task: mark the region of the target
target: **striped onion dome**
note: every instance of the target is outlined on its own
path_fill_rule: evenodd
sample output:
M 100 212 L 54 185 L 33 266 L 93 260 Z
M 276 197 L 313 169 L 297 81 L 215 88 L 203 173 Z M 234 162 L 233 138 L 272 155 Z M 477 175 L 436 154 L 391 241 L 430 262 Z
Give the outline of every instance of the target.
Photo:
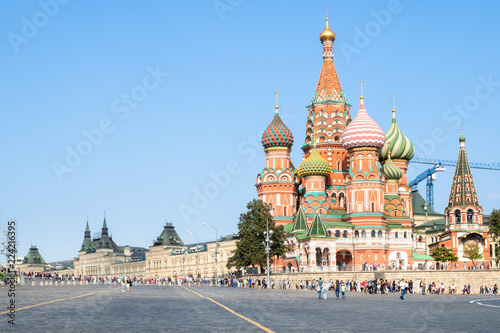
M 392 111 L 392 122 L 390 127 L 385 136 L 386 140 L 385 144 L 381 150 L 379 157 L 381 161 L 385 161 L 388 157 L 388 151 L 391 150 L 391 157 L 394 159 L 411 160 L 414 155 L 415 151 L 414 145 L 412 143 L 402 132 L 397 124 L 395 116 L 395 108 Z
M 278 106 L 275 106 L 276 110 L 274 118 L 270 124 L 264 132 L 262 136 L 262 144 L 264 148 L 280 147 L 284 147 L 291 148 L 293 144 L 293 137 L 292 133 L 288 128 L 282 121 L 279 115 L 278 110 Z
M 299 177 L 316 176 L 329 176 L 331 172 L 331 167 L 329 163 L 321 156 L 317 149 L 315 143 L 309 157 L 302 161 L 299 167 Z
M 399 180 L 402 176 L 402 172 L 400 168 L 393 163 L 390 156 L 393 155 L 389 152 L 387 161 L 385 163 L 382 168 L 382 174 L 385 176 L 386 180 Z
M 384 133 L 380 127 L 367 113 L 364 106 L 363 97 L 361 97 L 360 109 L 359 109 L 358 113 L 354 119 L 346 128 L 342 136 L 342 144 L 345 149 L 348 149 L 362 147 L 368 147 L 383 148 L 385 141 L 385 137 Z

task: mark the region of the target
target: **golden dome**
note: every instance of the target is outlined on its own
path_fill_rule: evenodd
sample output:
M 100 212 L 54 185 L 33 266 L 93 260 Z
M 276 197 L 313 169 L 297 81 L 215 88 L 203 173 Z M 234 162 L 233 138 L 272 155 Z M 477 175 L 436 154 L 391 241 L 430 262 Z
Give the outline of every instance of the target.
M 336 37 L 335 34 L 329 27 L 328 22 L 328 18 L 326 18 L 326 26 L 324 30 L 320 33 L 320 38 L 321 42 L 328 41 L 332 41 L 333 43 Z

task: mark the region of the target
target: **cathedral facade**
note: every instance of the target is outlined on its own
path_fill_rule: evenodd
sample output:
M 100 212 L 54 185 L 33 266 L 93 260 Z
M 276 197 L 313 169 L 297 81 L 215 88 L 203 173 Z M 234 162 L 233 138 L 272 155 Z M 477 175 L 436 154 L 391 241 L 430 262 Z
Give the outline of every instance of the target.
M 277 225 L 283 225 L 287 233 L 288 252 L 282 262 L 285 267 L 306 271 L 324 270 L 390 268 L 407 269 L 425 261 L 425 240 L 413 234 L 412 194 L 406 176 L 408 164 L 415 152 L 413 144 L 402 132 L 397 123 L 394 106 L 392 112 L 392 122 L 386 134 L 369 115 L 361 92 L 359 108 L 355 118 L 351 119 L 351 106 L 347 101 L 334 65 L 333 46 L 336 34 L 329 28 L 327 17 L 325 28 L 320 35 L 323 51 L 323 64 L 313 98 L 307 107 L 308 113 L 302 160 L 297 170 L 289 157 L 294 140 L 292 134 L 280 118 L 278 105 L 275 106 L 275 116 L 263 134 L 262 141 L 266 157 L 266 166 L 257 177 L 256 186 L 259 199 L 273 206 L 272 214 Z

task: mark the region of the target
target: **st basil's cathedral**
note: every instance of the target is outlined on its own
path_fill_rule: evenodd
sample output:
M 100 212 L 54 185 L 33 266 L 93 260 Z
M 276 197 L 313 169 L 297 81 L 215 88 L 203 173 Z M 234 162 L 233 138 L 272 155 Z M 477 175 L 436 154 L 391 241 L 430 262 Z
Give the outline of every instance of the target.
M 290 154 L 294 139 L 291 132 L 280 118 L 278 105 L 276 105 L 274 118 L 262 135 L 262 142 L 266 158 L 266 166 L 257 177 L 256 186 L 259 199 L 273 206 L 272 214 L 276 225 L 283 225 L 286 232 L 288 252 L 280 261 L 280 265 L 299 271 L 366 269 L 373 267 L 381 269 L 393 268 L 400 269 L 415 268 L 433 258 L 426 255 L 427 246 L 424 238 L 414 230 L 412 200 L 412 192 L 407 179 L 408 164 L 415 154 L 414 144 L 401 132 L 396 120 L 396 109 L 392 108 L 392 122 L 386 134 L 370 116 L 365 106 L 361 90 L 359 109 L 355 117 L 351 119 L 351 106 L 347 101 L 333 61 L 333 45 L 336 35 L 329 27 L 327 17 L 326 26 L 320 35 L 323 51 L 323 63 L 317 86 L 308 108 L 308 113 L 302 161 L 297 169 L 291 161 Z M 477 200 L 475 193 L 469 197 L 471 201 Z M 480 215 L 475 219 L 482 224 Z M 463 218 L 472 221 L 465 213 Z

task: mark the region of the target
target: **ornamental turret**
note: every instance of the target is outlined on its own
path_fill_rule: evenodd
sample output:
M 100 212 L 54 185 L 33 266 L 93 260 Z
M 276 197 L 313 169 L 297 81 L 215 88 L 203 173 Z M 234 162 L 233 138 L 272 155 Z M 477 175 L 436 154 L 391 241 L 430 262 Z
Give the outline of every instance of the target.
M 347 127 L 342 138 L 342 145 L 348 151 L 347 160 L 349 171 L 346 184 L 347 198 L 347 214 L 369 213 L 381 213 L 373 216 L 372 225 L 385 226 L 385 219 L 382 215 L 383 211 L 383 204 L 384 186 L 379 166 L 379 152 L 385 143 L 385 137 L 384 133 L 380 127 L 368 114 L 364 105 L 364 100 L 361 89 L 360 106 L 358 113 L 354 119 Z
M 82 243 L 81 250 L 79 251 L 88 251 L 91 247 L 92 242 L 91 239 L 91 234 L 88 222 L 87 220 L 86 227 L 84 234 L 84 239 Z
M 276 99 L 275 114 L 273 119 L 262 135 L 262 144 L 265 150 L 266 160 L 266 166 L 257 177 L 256 184 L 259 199 L 271 205 L 275 208 L 271 213 L 274 217 L 277 225 L 289 223 L 296 210 L 299 180 L 298 172 L 291 162 L 290 158 L 291 148 L 293 144 L 293 136 L 291 132 L 281 119 L 279 115 L 279 109 L 276 91 Z

